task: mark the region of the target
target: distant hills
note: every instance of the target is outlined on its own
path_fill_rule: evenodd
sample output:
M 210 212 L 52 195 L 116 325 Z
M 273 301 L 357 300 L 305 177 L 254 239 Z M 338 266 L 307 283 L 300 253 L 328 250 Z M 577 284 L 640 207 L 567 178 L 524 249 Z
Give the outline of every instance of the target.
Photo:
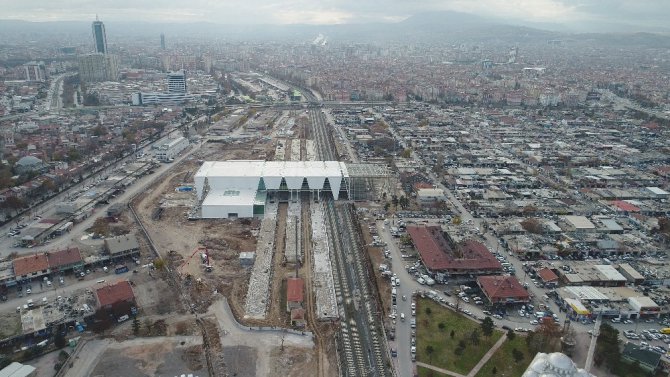
M 482 42 L 521 43 L 544 43 L 548 40 L 555 39 L 575 41 L 588 41 L 617 46 L 640 46 L 670 48 L 670 34 L 640 33 L 572 33 L 562 30 L 562 25 L 546 24 L 514 25 L 470 14 L 449 11 L 417 14 L 400 22 L 392 23 L 343 24 L 337 25 L 225 25 L 210 23 L 159 23 L 137 22 L 105 22 L 108 36 L 127 37 L 153 37 L 165 32 L 167 36 L 204 37 L 232 40 L 290 40 L 307 42 L 320 33 L 326 35 L 330 41 L 377 42 L 395 41 L 410 42 L 445 43 Z M 59 34 L 88 38 L 90 34 L 90 22 L 72 21 L 48 22 L 32 22 L 12 20 L 0 20 L 0 38 L 52 36 Z

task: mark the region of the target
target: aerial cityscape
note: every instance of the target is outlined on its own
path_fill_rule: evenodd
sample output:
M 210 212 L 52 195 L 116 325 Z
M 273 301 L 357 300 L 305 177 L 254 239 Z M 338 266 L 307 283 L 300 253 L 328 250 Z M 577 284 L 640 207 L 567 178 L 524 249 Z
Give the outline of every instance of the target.
M 601 2 L 558 0 L 405 3 L 329 2 L 212 2 L 106 3 L 38 0 L 32 5 L 8 3 L 0 21 L 0 377 L 158 376 L 173 377 L 347 376 L 427 377 L 668 376 L 670 369 L 670 111 L 670 4 L 654 0 Z

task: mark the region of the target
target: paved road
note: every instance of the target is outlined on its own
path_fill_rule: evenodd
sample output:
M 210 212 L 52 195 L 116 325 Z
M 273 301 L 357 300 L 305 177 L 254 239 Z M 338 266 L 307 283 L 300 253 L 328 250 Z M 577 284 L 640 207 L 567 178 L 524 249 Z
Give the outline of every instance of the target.
M 257 351 L 256 355 L 255 376 L 266 376 L 273 375 L 271 368 L 270 357 L 273 350 L 280 345 L 312 349 L 314 348 L 314 342 L 311 333 L 307 332 L 303 335 L 296 334 L 285 332 L 279 329 L 267 331 L 250 330 L 246 327 L 239 324 L 235 319 L 232 313 L 225 297 L 221 297 L 213 302 L 208 311 L 208 315 L 214 315 L 218 323 L 221 343 L 225 347 L 245 346 L 253 348 Z M 228 369 L 228 373 L 234 373 L 236 372 Z

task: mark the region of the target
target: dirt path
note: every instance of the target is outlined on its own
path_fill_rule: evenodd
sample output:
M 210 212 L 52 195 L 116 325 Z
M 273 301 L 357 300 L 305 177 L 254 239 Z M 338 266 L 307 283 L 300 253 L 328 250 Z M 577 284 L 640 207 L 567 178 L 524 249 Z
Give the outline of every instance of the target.
M 284 261 L 287 211 L 288 203 L 281 203 L 278 205 L 277 220 L 277 226 L 275 236 L 275 249 L 273 257 L 273 275 L 268 315 L 267 320 L 271 323 L 282 326 L 287 326 L 285 310 L 282 304 L 282 289 L 283 281 L 286 276 L 286 269 Z

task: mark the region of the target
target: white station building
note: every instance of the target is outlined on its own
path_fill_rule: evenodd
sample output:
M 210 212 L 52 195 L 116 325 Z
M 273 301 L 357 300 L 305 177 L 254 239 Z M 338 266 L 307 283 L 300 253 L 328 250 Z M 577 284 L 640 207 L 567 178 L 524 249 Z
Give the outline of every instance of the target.
M 229 161 L 205 161 L 194 177 L 198 202 L 201 203 L 201 218 L 236 218 L 263 217 L 266 200 L 296 200 L 301 193 L 308 192 L 313 198 L 320 198 L 322 194 L 330 194 L 334 200 L 340 199 L 342 189 L 348 196 L 349 188 L 349 175 L 346 163 L 335 161 L 272 161 L 250 160 L 233 160 Z

